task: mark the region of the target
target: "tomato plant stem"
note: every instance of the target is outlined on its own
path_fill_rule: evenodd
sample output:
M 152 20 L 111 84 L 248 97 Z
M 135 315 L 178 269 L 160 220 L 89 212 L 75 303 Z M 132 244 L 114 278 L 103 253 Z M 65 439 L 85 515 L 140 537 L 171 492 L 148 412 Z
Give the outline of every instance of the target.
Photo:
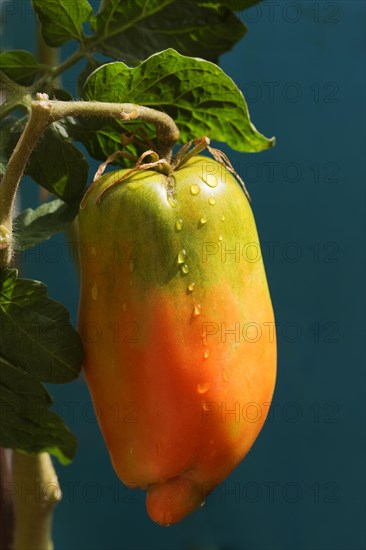
M 13 451 L 13 479 L 14 485 L 17 489 L 14 493 L 14 503 L 16 519 L 16 527 L 13 545 L 13 550 L 52 550 L 53 546 L 51 534 L 52 528 L 52 516 L 53 508 L 61 498 L 61 492 L 57 477 L 49 453 L 41 453 L 32 455 Z
M 0 448 L 0 489 L 2 497 L 0 499 L 0 520 L 1 524 L 0 537 L 0 548 L 6 550 L 10 550 L 12 547 L 14 520 L 13 498 L 11 470 L 10 467 L 10 450 L 6 449 Z
M 32 89 L 35 93 L 45 85 L 51 81 L 55 81 L 60 75 L 79 61 L 86 55 L 84 51 L 80 49 L 75 52 L 63 62 L 59 66 L 52 67 L 50 73 L 43 76 L 37 81 L 32 85 Z
M 3 177 L 0 188 L 0 268 L 6 267 L 10 265 L 12 253 L 12 212 L 18 186 L 31 153 L 36 143 L 49 123 L 49 112 L 36 109 L 32 109 L 31 113 L 24 130 L 10 158 Z

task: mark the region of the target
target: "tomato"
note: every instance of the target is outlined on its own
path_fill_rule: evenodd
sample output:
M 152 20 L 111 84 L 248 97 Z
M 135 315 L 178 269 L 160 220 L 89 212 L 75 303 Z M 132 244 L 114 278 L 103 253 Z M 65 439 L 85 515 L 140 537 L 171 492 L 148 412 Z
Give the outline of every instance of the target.
M 224 166 L 204 156 L 195 156 L 174 172 L 172 177 L 150 170 L 135 173 L 118 183 L 127 170 L 118 170 L 102 176 L 91 190 L 79 215 L 80 248 L 82 285 L 79 312 L 79 328 L 85 347 L 84 373 L 94 402 L 101 429 L 116 473 L 127 486 L 147 489 L 147 512 L 153 520 L 164 525 L 177 522 L 201 505 L 208 493 L 235 468 L 251 448 L 263 425 L 273 393 L 276 373 L 276 347 L 273 312 L 254 219 L 248 200 L 235 179 Z M 98 204 L 98 196 L 114 181 L 116 182 Z

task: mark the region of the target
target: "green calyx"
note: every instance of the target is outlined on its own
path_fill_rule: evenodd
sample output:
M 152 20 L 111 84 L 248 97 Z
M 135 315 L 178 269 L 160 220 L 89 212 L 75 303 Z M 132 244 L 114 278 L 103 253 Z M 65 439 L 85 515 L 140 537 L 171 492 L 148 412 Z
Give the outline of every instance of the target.
M 171 162 L 164 158 L 159 158 L 159 156 L 154 150 L 149 150 L 143 153 L 137 161 L 134 167 L 129 170 L 121 171 L 121 175 L 114 179 L 109 185 L 105 186 L 96 199 L 96 204 L 99 206 L 107 193 L 116 185 L 121 183 L 127 179 L 133 174 L 140 171 L 153 170 L 167 176 L 167 191 L 171 200 L 173 200 L 174 188 L 174 172 L 181 168 L 191 159 L 207 148 L 216 161 L 223 165 L 229 172 L 235 176 L 249 199 L 251 199 L 243 181 L 234 169 L 227 156 L 220 150 L 209 147 L 210 139 L 206 137 L 190 141 L 181 147 Z M 80 205 L 82 209 L 84 208 L 88 195 L 98 182 L 100 176 L 99 172 L 103 173 L 107 164 L 115 158 L 118 154 L 125 155 L 120 151 L 110 156 L 106 162 L 102 164 L 96 175 L 92 184 L 86 192 Z M 151 157 L 152 162 L 143 162 L 147 157 Z

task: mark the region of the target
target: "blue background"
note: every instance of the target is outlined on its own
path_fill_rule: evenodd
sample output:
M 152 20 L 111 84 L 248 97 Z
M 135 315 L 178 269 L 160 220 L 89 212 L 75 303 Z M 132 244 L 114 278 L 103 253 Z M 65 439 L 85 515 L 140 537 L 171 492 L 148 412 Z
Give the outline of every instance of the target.
M 365 548 L 365 425 L 364 342 L 365 330 L 364 195 L 365 175 L 365 2 L 348 0 L 336 2 L 266 2 L 239 15 L 250 26 L 247 36 L 229 53 L 223 56 L 220 64 L 244 92 L 254 124 L 267 136 L 275 135 L 278 143 L 274 149 L 254 156 L 229 152 L 232 163 L 247 183 L 253 202 L 277 323 L 279 352 L 278 378 L 271 415 L 252 450 L 235 472 L 209 498 L 205 506 L 177 525 L 167 529 L 156 526 L 146 516 L 143 493 L 125 490 L 114 474 L 91 409 L 89 395 L 82 379 L 65 387 L 51 387 L 58 409 L 79 439 L 79 451 L 71 467 L 57 467 L 64 495 L 56 510 L 54 532 L 56 549 L 99 550 L 124 549 L 169 550 L 357 550 Z M 60 235 L 53 249 L 40 247 L 24 256 L 23 275 L 42 279 L 49 285 L 49 295 L 67 305 L 75 322 L 78 298 L 78 281 Z M 33 19 L 24 2 L 16 2 L 17 11 L 8 16 L 3 47 L 34 48 Z M 35 205 L 37 198 L 33 184 L 25 182 L 22 188 L 23 206 Z M 69 72 L 64 82 L 73 87 L 78 69 Z

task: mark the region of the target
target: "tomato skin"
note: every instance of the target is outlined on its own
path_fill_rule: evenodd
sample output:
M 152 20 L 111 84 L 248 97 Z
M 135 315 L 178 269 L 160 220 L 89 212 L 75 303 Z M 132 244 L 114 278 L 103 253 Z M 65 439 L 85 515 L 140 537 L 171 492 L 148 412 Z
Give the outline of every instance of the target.
M 177 522 L 200 505 L 208 493 L 230 473 L 249 451 L 263 425 L 274 390 L 276 371 L 276 348 L 273 313 L 254 220 L 248 201 L 235 179 L 223 166 L 206 157 L 195 157 L 174 173 L 174 197 L 169 192 L 171 184 L 163 174 L 150 171 L 137 173 L 110 189 L 99 206 L 95 203 L 102 190 L 125 171 L 117 171 L 103 176 L 89 194 L 79 216 L 81 275 L 82 284 L 79 311 L 79 330 L 83 339 L 85 351 L 84 371 L 114 468 L 120 479 L 129 486 L 147 489 L 147 510 L 153 520 L 164 525 Z

